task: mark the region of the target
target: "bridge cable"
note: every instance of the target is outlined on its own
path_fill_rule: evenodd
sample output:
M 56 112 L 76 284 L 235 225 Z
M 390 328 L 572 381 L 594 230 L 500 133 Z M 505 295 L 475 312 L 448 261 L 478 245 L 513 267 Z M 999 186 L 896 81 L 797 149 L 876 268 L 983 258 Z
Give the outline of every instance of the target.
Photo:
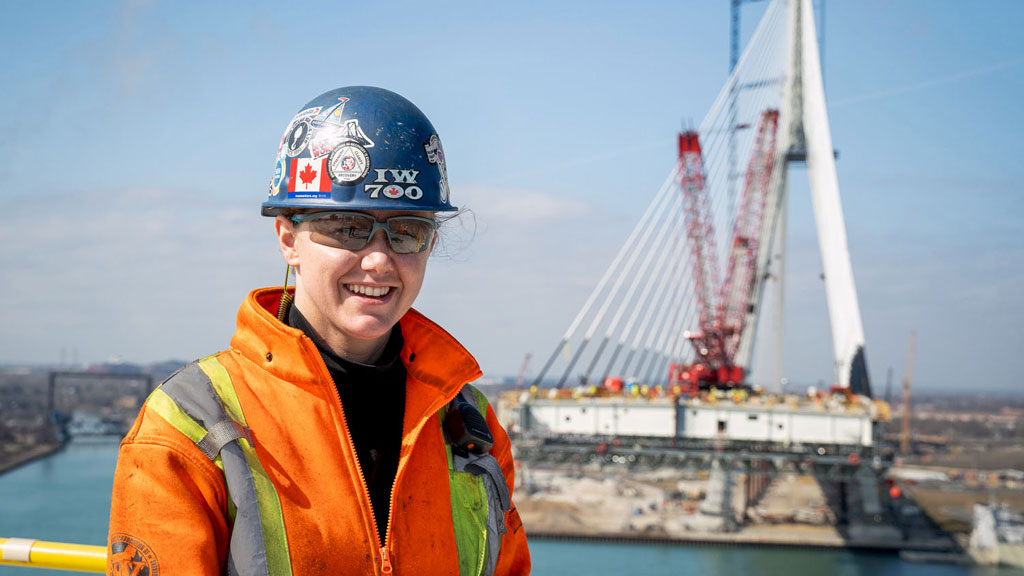
M 584 379 L 589 382 L 590 376 L 604 349 L 614 333 L 626 310 L 634 305 L 632 298 L 645 276 L 656 253 L 664 252 L 664 243 L 666 234 L 671 230 L 670 226 L 665 225 L 660 227 L 660 231 L 653 241 L 655 249 L 647 250 L 644 258 L 638 270 L 633 276 L 633 280 L 625 294 L 619 302 L 619 306 L 615 313 L 595 354 L 584 375 Z M 681 197 L 673 195 L 673 200 L 667 210 L 670 216 L 676 212 L 677 208 L 681 208 Z M 609 297 L 608 304 L 613 300 Z
M 569 376 L 576 363 L 589 343 L 596 329 L 614 298 L 617 294 L 629 271 L 632 267 L 649 238 L 654 229 L 652 224 L 644 227 L 640 238 L 638 242 L 639 246 L 627 244 L 623 247 L 624 251 L 629 251 L 630 255 L 625 265 L 620 271 L 611 290 L 603 302 L 595 318 L 591 323 L 586 332 L 582 341 L 557 384 L 556 388 L 561 388 Z M 664 214 L 664 203 L 671 200 L 672 195 L 662 194 L 653 213 L 658 214 Z
M 547 372 L 558 355 L 566 345 L 585 315 L 589 312 L 590 308 L 616 268 L 631 246 L 636 237 L 645 226 L 654 213 L 656 207 L 660 202 L 662 197 L 669 191 L 671 182 L 675 179 L 677 169 L 673 168 L 668 177 L 640 220 L 635 227 L 628 238 L 578 314 L 544 366 L 534 381 L 533 386 L 539 386 Z

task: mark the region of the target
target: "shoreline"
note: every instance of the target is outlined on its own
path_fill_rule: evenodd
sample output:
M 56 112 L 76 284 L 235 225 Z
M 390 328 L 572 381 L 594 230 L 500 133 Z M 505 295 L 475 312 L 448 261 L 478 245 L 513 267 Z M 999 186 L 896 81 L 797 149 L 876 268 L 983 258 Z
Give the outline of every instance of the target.
M 13 454 L 5 454 L 0 457 L 0 475 L 4 474 L 34 461 L 51 455 L 63 449 L 64 443 L 55 442 L 49 443 L 22 446 L 20 452 Z
M 528 538 L 546 541 L 559 541 L 658 545 L 665 546 L 692 546 L 782 548 L 816 550 L 847 550 L 851 551 L 896 554 L 907 551 L 931 553 L 940 553 L 949 552 L 949 547 L 924 541 L 860 540 L 826 539 L 820 538 L 801 539 L 779 535 L 761 534 L 756 535 L 739 533 L 703 533 L 690 536 L 626 533 L 573 533 L 545 530 L 530 530 L 527 526 Z

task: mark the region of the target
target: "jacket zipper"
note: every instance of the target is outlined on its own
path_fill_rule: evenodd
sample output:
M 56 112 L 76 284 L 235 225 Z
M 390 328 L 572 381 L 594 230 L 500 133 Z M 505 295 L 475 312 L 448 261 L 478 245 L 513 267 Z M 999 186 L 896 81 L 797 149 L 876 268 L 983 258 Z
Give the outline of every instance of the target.
M 380 574 L 389 575 L 393 573 L 393 568 L 388 550 L 385 543 L 381 543 L 375 514 L 369 492 L 369 488 L 366 482 L 358 457 L 355 452 L 354 444 L 344 411 L 342 400 L 336 384 L 328 371 L 328 381 L 331 382 L 331 387 L 337 400 L 341 418 L 345 431 L 346 436 L 361 483 L 363 487 L 369 509 L 372 532 L 380 557 Z M 390 510 L 388 532 L 385 536 L 386 540 L 390 534 Z
M 404 470 L 405 464 L 400 456 L 399 466 L 397 467 L 390 494 L 388 521 L 385 536 L 385 546 L 380 546 L 380 553 L 382 570 L 382 574 L 392 574 L 392 565 L 389 548 L 386 544 L 390 541 L 394 519 L 394 514 L 396 498 L 396 492 L 398 481 Z M 432 418 L 439 408 L 451 402 L 460 391 L 461 387 L 450 397 L 445 399 L 437 409 L 433 410 L 428 418 Z M 411 440 L 410 446 L 414 446 L 423 427 L 420 427 L 416 434 Z M 352 442 L 351 435 L 348 431 L 346 421 L 346 432 L 348 433 L 350 443 Z M 375 530 L 376 532 L 376 525 L 374 525 Z M 336 387 L 335 391 L 337 395 Z
M 374 541 L 377 545 L 380 559 L 380 573 L 384 576 L 390 576 L 393 572 L 393 565 L 388 544 L 391 536 L 393 521 L 397 483 L 404 468 L 401 456 L 392 485 L 389 503 L 388 520 L 384 544 L 380 541 L 378 528 L 372 502 L 369 491 L 358 457 L 355 453 L 354 444 L 344 411 L 343 404 L 337 386 L 326 367 L 321 360 L 321 365 L 327 376 L 327 381 L 331 383 L 331 388 L 337 401 L 347 440 L 363 487 L 370 513 L 370 519 Z M 445 399 L 440 406 L 444 406 L 453 399 L 460 391 L 461 387 L 450 397 Z M 418 437 L 418 431 L 410 444 L 414 445 Z M 316 350 L 314 345 L 315 352 L 319 355 L 319 350 Z

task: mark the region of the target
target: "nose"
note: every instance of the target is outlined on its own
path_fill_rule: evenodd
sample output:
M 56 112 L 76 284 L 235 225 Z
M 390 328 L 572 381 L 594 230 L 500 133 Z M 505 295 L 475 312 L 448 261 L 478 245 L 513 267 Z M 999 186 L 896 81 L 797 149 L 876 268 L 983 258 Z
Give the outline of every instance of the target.
M 364 271 L 385 272 L 389 272 L 393 268 L 392 253 L 387 241 L 386 231 L 379 230 L 375 232 L 370 241 L 363 249 L 364 253 L 361 263 L 361 267 Z

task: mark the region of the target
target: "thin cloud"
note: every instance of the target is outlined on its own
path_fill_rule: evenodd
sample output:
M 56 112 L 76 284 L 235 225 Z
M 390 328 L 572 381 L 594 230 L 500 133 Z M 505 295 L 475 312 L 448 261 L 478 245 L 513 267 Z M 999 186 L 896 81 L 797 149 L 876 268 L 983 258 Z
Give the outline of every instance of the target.
M 829 107 L 834 108 L 868 101 L 884 99 L 889 97 L 943 85 L 955 83 L 972 78 L 1012 68 L 1024 63 L 1024 57 L 1021 57 L 976 68 L 934 78 L 928 80 L 905 86 L 884 90 L 877 91 L 842 99 L 829 101 Z
M 281 268 L 272 231 L 258 216 L 240 217 L 242 207 L 229 203 L 201 202 L 201 193 L 144 190 L 89 192 L 62 195 L 60 203 L 51 198 L 20 198 L 7 225 L 0 230 L 0 263 L 16 280 L 9 289 L 16 306 L 9 308 L 0 342 L 6 353 L 0 360 L 55 361 L 60 347 L 76 348 L 83 359 L 95 360 L 117 355 L 137 361 L 192 357 L 226 346 L 235 309 L 247 291 L 259 285 L 278 282 Z
M 560 219 L 582 217 L 590 214 L 593 208 L 589 203 L 573 198 L 531 191 L 524 191 L 477 188 L 469 188 L 462 191 L 464 205 L 472 209 L 478 216 L 480 223 L 490 226 L 511 223 L 519 225 L 538 224 Z

